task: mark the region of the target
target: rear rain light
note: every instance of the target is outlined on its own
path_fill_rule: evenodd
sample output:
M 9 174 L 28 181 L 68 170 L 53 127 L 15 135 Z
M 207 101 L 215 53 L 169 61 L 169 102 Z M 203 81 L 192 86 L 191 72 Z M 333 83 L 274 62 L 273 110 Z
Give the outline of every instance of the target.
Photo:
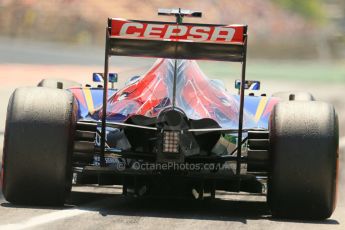
M 178 131 L 164 131 L 163 134 L 163 152 L 172 153 L 177 153 L 179 152 L 179 148 L 180 136 Z

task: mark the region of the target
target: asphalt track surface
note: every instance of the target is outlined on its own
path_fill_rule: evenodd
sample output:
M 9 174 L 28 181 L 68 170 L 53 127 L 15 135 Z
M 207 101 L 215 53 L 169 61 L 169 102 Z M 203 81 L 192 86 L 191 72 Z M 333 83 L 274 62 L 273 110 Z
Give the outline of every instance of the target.
M 217 199 L 213 201 L 199 201 L 182 199 L 142 198 L 128 198 L 121 196 L 121 187 L 74 187 L 71 195 L 64 207 L 38 207 L 18 206 L 8 203 L 0 193 L 0 229 L 78 229 L 170 229 L 265 229 L 345 229 L 345 172 L 344 166 L 345 143 L 345 100 L 343 96 L 344 85 L 299 82 L 268 81 L 263 83 L 264 89 L 268 93 L 275 91 L 291 89 L 303 90 L 307 87 L 318 99 L 334 104 L 339 115 L 340 127 L 340 172 L 337 208 L 329 220 L 321 221 L 308 221 L 277 219 L 272 218 L 265 201 L 265 196 L 253 196 L 246 194 L 232 194 L 221 192 L 217 193 Z M 101 51 L 97 51 L 101 58 L 89 58 L 91 53 L 86 52 L 79 56 L 68 51 L 59 56 L 49 44 L 42 49 L 37 54 L 35 45 L 24 46 L 19 43 L 15 46 L 10 46 L 0 40 L 0 50 L 11 51 L 11 55 L 0 54 L 0 146 L 2 150 L 2 143 L 7 104 L 9 96 L 17 86 L 33 86 L 44 76 L 40 74 L 49 72 L 49 77 L 58 77 L 67 72 L 75 73 L 72 77 L 85 83 L 90 77 L 90 73 L 95 67 L 99 71 L 103 56 Z M 122 65 L 119 72 L 128 75 L 132 74 L 125 64 L 133 65 L 134 69 L 141 65 L 144 67 L 147 63 L 138 62 L 134 64 L 122 59 Z M 21 52 L 22 48 L 25 48 L 25 52 Z M 55 60 L 58 65 L 53 65 Z

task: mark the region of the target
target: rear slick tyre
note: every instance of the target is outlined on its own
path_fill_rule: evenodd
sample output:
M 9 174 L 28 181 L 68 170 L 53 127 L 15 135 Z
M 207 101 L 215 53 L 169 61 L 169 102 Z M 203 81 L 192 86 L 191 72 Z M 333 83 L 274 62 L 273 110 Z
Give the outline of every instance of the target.
M 338 167 L 338 144 L 339 140 L 338 127 L 338 120 L 334 107 L 326 103 L 313 101 L 309 102 L 305 101 L 292 101 L 278 103 L 274 108 L 271 114 L 270 121 L 270 146 L 271 168 L 269 174 L 267 199 L 273 216 L 287 218 L 314 219 L 325 219 L 331 216 L 335 208 Z
M 74 135 L 76 122 L 77 106 L 72 94 L 66 91 L 48 88 L 35 87 L 33 88 L 17 88 L 9 100 L 4 138 L 3 168 L 2 179 L 2 189 L 5 199 L 11 203 L 29 205 L 60 205 L 64 203 L 66 197 L 69 193 L 71 188 L 72 174 L 72 156 Z

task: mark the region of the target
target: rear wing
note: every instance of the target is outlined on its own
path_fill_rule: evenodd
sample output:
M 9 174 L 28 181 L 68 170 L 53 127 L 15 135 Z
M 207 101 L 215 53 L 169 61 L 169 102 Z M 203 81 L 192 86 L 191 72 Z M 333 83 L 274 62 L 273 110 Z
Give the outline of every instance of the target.
M 243 123 L 243 113 L 244 103 L 245 81 L 247 38 L 247 25 L 224 25 L 183 23 L 183 17 L 201 17 L 201 12 L 180 9 L 160 9 L 158 13 L 161 15 L 176 16 L 176 22 L 165 22 L 147 21 L 129 20 L 117 18 L 109 18 L 106 30 L 106 42 L 104 72 L 104 82 L 101 136 L 101 153 L 100 151 L 101 166 L 105 165 L 105 141 L 108 92 L 108 68 L 110 56 L 128 56 L 149 57 L 168 58 L 175 59 L 174 84 L 173 92 L 172 107 L 175 108 L 176 88 L 176 73 L 177 59 L 196 59 L 222 61 L 241 62 L 242 66 L 240 94 L 239 122 L 238 133 L 236 174 L 240 175 Z M 127 124 L 119 124 L 123 127 Z M 210 131 L 220 131 L 218 130 L 207 130 Z M 193 130 L 194 132 L 199 130 Z
M 117 18 L 109 18 L 107 31 L 108 55 L 127 56 L 152 57 L 178 59 L 197 59 L 223 61 L 243 62 L 244 58 L 244 48 L 246 45 L 247 29 L 247 25 L 223 25 L 201 24 L 181 23 L 149 21 L 145 21 L 129 20 Z

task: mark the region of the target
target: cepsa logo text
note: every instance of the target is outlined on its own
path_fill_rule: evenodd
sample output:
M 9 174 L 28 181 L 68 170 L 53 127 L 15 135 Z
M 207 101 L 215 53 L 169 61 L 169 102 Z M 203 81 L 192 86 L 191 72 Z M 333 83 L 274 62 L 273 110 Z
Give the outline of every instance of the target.
M 170 40 L 183 40 L 213 42 L 226 42 L 230 43 L 237 42 L 243 42 L 244 25 L 215 26 L 197 25 L 186 24 L 182 25 L 171 24 L 149 23 L 131 21 L 112 19 L 112 25 L 111 36 L 117 36 L 135 38 L 149 39 Z

